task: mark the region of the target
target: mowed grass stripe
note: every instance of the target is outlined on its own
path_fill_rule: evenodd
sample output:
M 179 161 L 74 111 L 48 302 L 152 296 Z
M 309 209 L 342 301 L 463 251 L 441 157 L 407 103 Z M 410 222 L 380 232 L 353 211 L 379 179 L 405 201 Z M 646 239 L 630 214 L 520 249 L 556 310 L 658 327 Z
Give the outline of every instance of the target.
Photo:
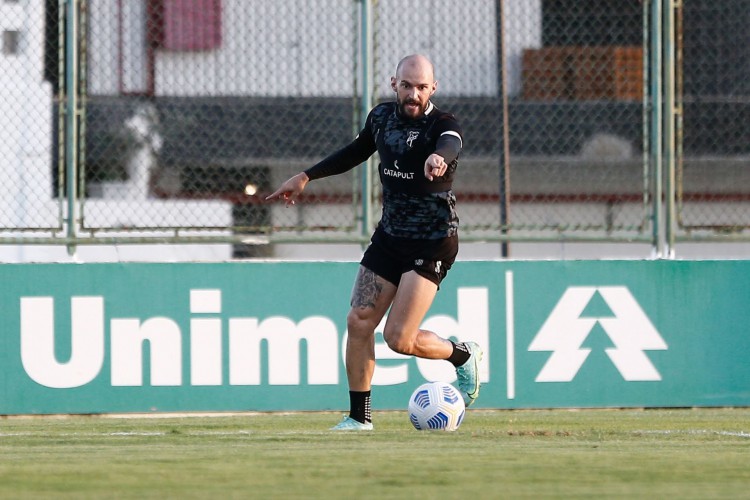
M 419 497 L 458 498 L 579 497 L 617 497 L 750 498 L 750 409 L 687 409 L 683 410 L 592 410 L 498 411 L 470 410 L 462 427 L 455 433 L 417 432 L 411 426 L 405 412 L 375 412 L 375 432 L 344 434 L 327 431 L 341 416 L 331 413 L 261 414 L 178 418 L 122 418 L 80 417 L 58 418 L 5 418 L 0 424 L 0 498 L 396 498 Z

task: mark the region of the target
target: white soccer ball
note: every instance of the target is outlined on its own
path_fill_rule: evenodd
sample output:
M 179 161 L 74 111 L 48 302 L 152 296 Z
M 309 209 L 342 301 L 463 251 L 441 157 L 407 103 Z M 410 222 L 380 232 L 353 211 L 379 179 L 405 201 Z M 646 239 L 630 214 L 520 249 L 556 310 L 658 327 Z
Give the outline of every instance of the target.
M 421 385 L 413 392 L 409 400 L 408 411 L 410 421 L 417 430 L 432 430 L 455 431 L 460 426 L 465 414 L 465 405 L 462 397 L 458 390 L 450 384 L 443 382 L 429 382 Z

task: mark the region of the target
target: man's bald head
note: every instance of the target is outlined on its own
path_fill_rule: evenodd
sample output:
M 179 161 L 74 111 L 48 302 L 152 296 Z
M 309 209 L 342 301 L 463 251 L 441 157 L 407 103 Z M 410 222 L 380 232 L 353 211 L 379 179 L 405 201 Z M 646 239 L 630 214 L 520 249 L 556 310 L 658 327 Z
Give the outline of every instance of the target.
M 414 54 L 405 57 L 398 63 L 395 76 L 391 78 L 391 86 L 396 95 L 399 112 L 403 118 L 415 119 L 423 116 L 428 108 L 430 98 L 437 89 L 437 83 L 434 78 L 434 66 L 426 56 L 419 54 Z
M 399 78 L 405 69 L 413 70 L 430 75 L 430 80 L 434 82 L 434 66 L 430 60 L 426 56 L 419 54 L 412 54 L 401 59 L 398 64 L 396 70 L 396 77 Z

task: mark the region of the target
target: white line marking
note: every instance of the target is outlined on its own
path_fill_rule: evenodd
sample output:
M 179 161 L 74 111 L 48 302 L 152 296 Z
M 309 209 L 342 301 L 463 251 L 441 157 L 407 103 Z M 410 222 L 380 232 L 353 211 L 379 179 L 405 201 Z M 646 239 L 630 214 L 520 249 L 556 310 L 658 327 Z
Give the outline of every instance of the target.
M 512 271 L 506 271 L 505 275 L 506 285 L 505 296 L 506 294 L 506 359 L 507 381 L 507 399 L 515 399 L 515 360 L 514 345 L 515 341 L 514 336 L 514 300 L 513 277 Z
M 166 432 L 112 432 L 105 434 L 111 436 L 162 436 L 166 435 Z M 95 436 L 97 434 L 91 434 Z
M 741 431 L 733 432 L 735 431 L 703 430 L 690 429 L 686 430 L 646 430 L 634 431 L 635 434 L 642 434 L 665 435 L 675 434 L 702 435 L 716 435 L 734 437 L 750 438 L 750 433 Z
M 118 431 L 114 432 L 71 432 L 58 433 L 50 432 L 12 432 L 0 433 L 0 438 L 7 437 L 38 437 L 47 436 L 68 437 L 99 437 L 103 436 L 118 437 L 143 437 L 166 436 L 171 433 L 164 431 L 139 432 L 131 431 Z M 184 436 L 227 436 L 250 435 L 256 433 L 249 430 L 238 430 L 236 431 L 195 431 L 181 432 L 180 434 Z

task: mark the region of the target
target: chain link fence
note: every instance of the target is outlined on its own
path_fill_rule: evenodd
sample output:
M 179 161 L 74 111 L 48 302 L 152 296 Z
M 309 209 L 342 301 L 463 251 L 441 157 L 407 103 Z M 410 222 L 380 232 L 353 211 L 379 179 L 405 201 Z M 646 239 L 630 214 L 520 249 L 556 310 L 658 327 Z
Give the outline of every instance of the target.
M 0 228 L 4 242 L 222 241 L 235 243 L 235 256 L 273 255 L 273 246 L 256 244 L 286 241 L 365 241 L 380 208 L 376 164 L 310 184 L 301 202 L 291 209 L 263 202 L 266 195 L 288 177 L 348 143 L 355 136 L 370 104 L 392 98 L 389 79 L 404 54 L 422 52 L 434 61 L 438 83 L 435 105 L 455 113 L 464 127 L 464 148 L 455 185 L 464 240 L 548 240 L 652 241 L 658 227 L 654 143 L 659 131 L 652 117 L 653 105 L 661 105 L 653 93 L 654 3 L 648 0 L 409 0 L 77 0 L 78 33 L 70 33 L 69 1 L 0 1 L 0 56 L 1 166 Z M 675 223 L 679 238 L 740 236 L 750 223 L 747 134 L 750 0 L 685 0 L 675 7 L 676 128 Z M 76 95 L 77 136 L 70 137 L 70 95 Z M 71 60 L 73 42 L 79 58 Z
M 676 42 L 678 69 L 676 82 L 677 98 L 681 106 L 677 130 L 678 156 L 676 182 L 677 213 L 676 219 L 680 236 L 685 239 L 695 239 L 712 235 L 741 236 L 743 231 L 750 229 L 750 30 L 750 0 L 734 0 L 714 2 L 706 0 L 688 0 L 676 13 Z
M 183 239 L 196 235 L 264 243 L 272 237 L 309 238 L 322 234 L 339 239 L 355 233 L 357 198 L 356 171 L 341 176 L 330 183 L 310 186 L 299 210 L 284 211 L 263 201 L 277 184 L 345 143 L 355 131 L 357 5 L 349 1 L 332 0 L 296 1 L 195 0 L 191 1 L 134 1 L 88 0 L 89 31 L 87 57 L 87 200 L 83 216 L 85 230 L 119 233 L 123 227 L 173 232 Z M 236 246 L 235 256 L 268 255 L 271 246 Z M 112 154 L 113 148 L 126 154 Z
M 53 118 L 55 90 L 46 77 L 54 65 L 55 74 L 62 65 L 49 42 L 53 34 L 46 32 L 46 26 L 57 26 L 59 21 L 56 8 L 48 13 L 40 2 L 0 2 L 0 135 L 0 232 L 19 236 L 50 233 L 63 230 L 63 207 L 60 195 L 61 189 L 55 156 L 58 150 L 55 140 L 57 123 Z
M 417 2 L 414 9 L 402 9 L 399 0 L 382 1 L 378 2 L 376 38 L 378 97 L 390 99 L 386 80 L 401 52 L 424 52 L 431 55 L 437 67 L 439 86 L 434 102 L 459 116 L 465 131 L 465 146 L 455 187 L 461 207 L 463 238 L 554 239 L 626 239 L 650 238 L 650 186 L 643 183 L 648 166 L 644 161 L 644 70 L 644 12 L 639 2 L 603 1 L 535 1 Z

